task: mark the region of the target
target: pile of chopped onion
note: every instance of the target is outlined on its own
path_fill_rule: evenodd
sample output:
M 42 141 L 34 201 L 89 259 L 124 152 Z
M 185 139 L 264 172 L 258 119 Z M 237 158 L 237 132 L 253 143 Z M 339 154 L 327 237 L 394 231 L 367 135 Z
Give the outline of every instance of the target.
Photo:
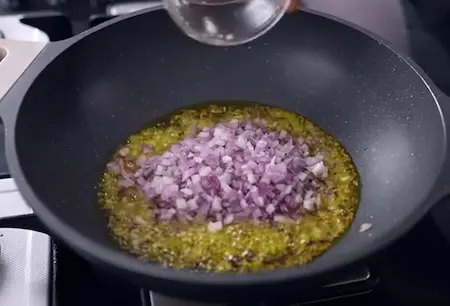
M 158 220 L 177 220 L 184 223 L 207 222 L 209 230 L 214 231 L 220 230 L 223 226 L 235 222 L 250 220 L 254 221 L 293 222 L 309 211 L 315 211 L 321 202 L 317 191 L 323 179 L 327 177 L 327 169 L 323 161 L 323 154 L 311 155 L 309 146 L 302 138 L 294 139 L 285 131 L 275 132 L 267 130 L 262 119 L 255 124 L 233 120 L 226 123 L 220 123 L 211 128 L 203 128 L 195 137 L 183 139 L 180 143 L 172 145 L 163 155 L 151 155 L 152 148 L 149 144 L 142 147 L 142 155 L 135 159 L 132 167 L 128 167 L 125 161 L 131 150 L 125 146 L 119 150 L 117 159 L 107 164 L 108 172 L 118 175 L 118 190 L 139 189 L 149 203 L 156 203 L 155 214 Z

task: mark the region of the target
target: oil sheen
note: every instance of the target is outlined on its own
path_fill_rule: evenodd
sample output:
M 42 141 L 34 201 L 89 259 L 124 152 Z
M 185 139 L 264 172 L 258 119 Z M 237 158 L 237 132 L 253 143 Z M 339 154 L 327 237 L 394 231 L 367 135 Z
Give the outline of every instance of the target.
M 328 249 L 338 237 L 344 234 L 354 218 L 359 200 L 359 177 L 355 166 L 346 150 L 337 140 L 309 120 L 295 113 L 269 106 L 259 104 L 235 105 L 219 103 L 210 104 L 184 109 L 170 115 L 162 121 L 152 124 L 129 136 L 125 143 L 132 151 L 127 157 L 130 162 L 139 156 L 142 144 L 151 144 L 154 149 L 153 154 L 161 154 L 171 145 L 190 135 L 193 126 L 210 127 L 221 121 L 236 119 L 248 121 L 263 119 L 267 121 L 269 130 L 286 130 L 294 137 L 301 137 L 312 140 L 311 151 L 326 151 L 325 163 L 328 168 L 328 176 L 324 182 L 325 187 L 320 192 L 321 202 L 318 210 L 293 223 L 279 224 L 244 222 L 228 225 L 218 232 L 208 231 L 207 224 L 195 224 L 183 225 L 175 221 L 165 222 L 157 222 L 151 215 L 149 206 L 140 194 L 121 194 L 117 187 L 117 177 L 107 172 L 103 173 L 97 190 L 99 203 L 108 216 L 108 225 L 112 234 L 122 247 L 143 260 L 174 268 L 184 268 L 197 269 L 215 272 L 251 272 L 286 267 L 308 263 Z M 116 159 L 117 152 L 110 159 Z

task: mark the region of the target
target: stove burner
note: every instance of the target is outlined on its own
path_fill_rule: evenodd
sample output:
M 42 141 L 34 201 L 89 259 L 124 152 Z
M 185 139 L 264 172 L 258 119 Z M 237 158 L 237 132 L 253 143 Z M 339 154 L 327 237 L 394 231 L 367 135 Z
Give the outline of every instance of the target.
M 378 278 L 372 275 L 367 267 L 363 266 L 351 268 L 338 277 L 329 281 L 329 283 L 311 294 L 305 294 L 297 299 L 295 303 L 291 303 L 285 306 L 298 306 L 335 299 L 370 293 L 375 285 L 378 283 Z M 232 304 L 211 305 L 189 301 L 184 301 L 164 296 L 150 291 L 150 300 L 152 306 L 237 306 Z M 264 303 L 256 304 L 254 305 L 275 305 L 279 306 L 279 301 L 264 301 Z

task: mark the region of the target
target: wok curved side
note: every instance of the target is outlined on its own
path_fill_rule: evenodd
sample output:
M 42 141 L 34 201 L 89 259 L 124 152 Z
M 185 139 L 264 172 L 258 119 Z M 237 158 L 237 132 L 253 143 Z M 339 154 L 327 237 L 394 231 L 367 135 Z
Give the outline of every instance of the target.
M 446 157 L 437 186 L 440 197 L 432 209 L 431 214 L 447 241 L 450 242 L 450 224 L 448 218 L 450 215 L 450 151 L 448 147 L 447 148 Z M 439 98 L 442 114 L 445 122 L 446 128 L 446 136 L 448 140 L 450 133 L 450 98 L 442 93 Z

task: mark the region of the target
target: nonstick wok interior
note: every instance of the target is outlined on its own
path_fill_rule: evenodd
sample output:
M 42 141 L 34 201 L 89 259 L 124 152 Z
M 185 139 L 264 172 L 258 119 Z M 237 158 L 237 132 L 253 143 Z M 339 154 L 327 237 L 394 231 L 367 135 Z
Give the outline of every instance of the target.
M 353 227 L 337 245 L 310 265 L 285 273 L 285 278 L 308 275 L 356 258 L 386 241 L 420 210 L 439 173 L 445 147 L 443 127 L 440 112 L 428 88 L 416 72 L 392 51 L 368 36 L 344 25 L 316 15 L 300 12 L 287 16 L 270 33 L 251 44 L 226 49 L 204 46 L 182 35 L 163 10 L 136 16 L 99 30 L 76 43 L 54 60 L 36 79 L 26 95 L 19 113 L 16 126 L 16 146 L 19 161 L 26 180 L 37 196 L 53 214 L 82 236 L 114 251 L 119 249 L 107 232 L 106 223 L 97 203 L 94 188 L 112 151 L 132 133 L 151 120 L 181 107 L 208 100 L 241 100 L 262 102 L 300 113 L 318 124 L 338 139 L 353 157 L 361 176 L 362 190 L 360 206 Z M 201 284 L 220 284 L 220 278 L 196 276 Z M 375 224 L 369 233 L 359 233 L 359 225 L 367 222 Z M 141 276 L 153 274 L 151 266 L 142 263 Z M 67 228 L 49 226 L 67 240 Z M 240 280 L 253 281 L 257 278 L 243 275 Z M 177 274 L 168 272 L 164 277 L 175 279 Z M 34 204 L 35 211 L 40 214 L 39 206 Z

